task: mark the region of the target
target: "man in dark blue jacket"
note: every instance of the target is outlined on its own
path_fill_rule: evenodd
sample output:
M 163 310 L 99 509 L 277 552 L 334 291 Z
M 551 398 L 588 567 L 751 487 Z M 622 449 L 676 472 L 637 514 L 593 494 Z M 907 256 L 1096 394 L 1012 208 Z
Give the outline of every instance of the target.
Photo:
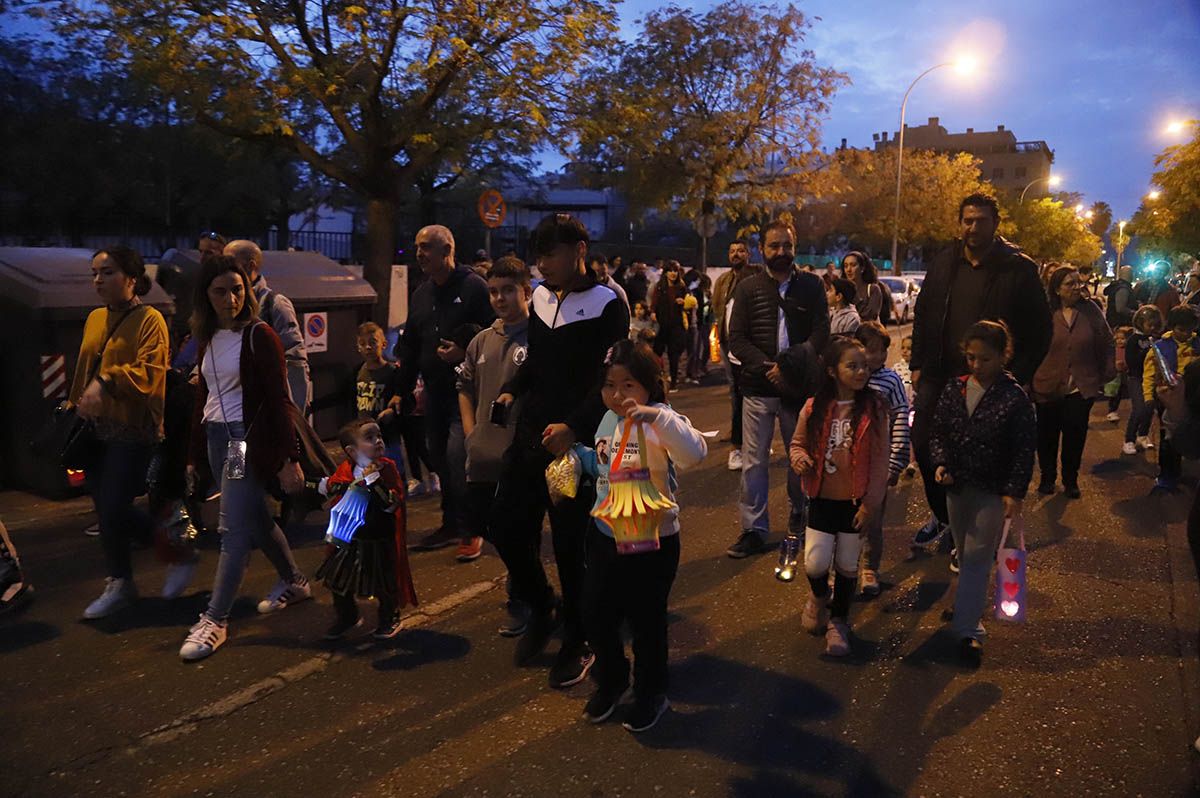
M 605 355 L 615 342 L 629 335 L 629 313 L 623 300 L 585 268 L 589 233 L 579 220 L 561 212 L 544 218 L 533 233 L 533 247 L 544 281 L 532 295 L 526 359 L 497 401 L 510 406 L 516 397 L 523 400 L 512 445 L 506 454 L 494 512 L 499 525 L 498 548 L 509 571 L 513 598 L 525 602 L 532 610 L 527 626 L 501 630 L 508 636 L 522 635 L 514 658 L 519 666 L 527 663 L 543 651 L 559 619 L 563 625 L 563 643 L 549 676 L 551 687 L 565 688 L 583 681 L 593 661 L 582 622 L 585 535 L 595 495 L 593 486 L 580 485 L 577 497 L 551 504 L 544 476 L 547 466 L 577 441 L 592 441 L 605 409 L 600 395 Z M 556 600 L 540 559 L 541 526 L 548 511 L 562 594 L 561 610 L 555 618 Z
M 440 225 L 424 227 L 416 236 L 416 261 L 427 279 L 416 289 L 411 298 L 404 332 L 394 351 L 400 361 L 398 396 L 411 395 L 419 373 L 424 379 L 426 433 L 431 466 L 441 479 L 443 526 L 418 542 L 417 548 L 432 549 L 459 543 L 464 546 L 480 533 L 467 528 L 466 495 L 466 452 L 457 396 L 457 367 L 465 358 L 465 345 L 471 339 L 461 331 L 489 326 L 496 318 L 489 303 L 487 283 L 469 268 L 455 264 L 455 242 L 450 230 Z

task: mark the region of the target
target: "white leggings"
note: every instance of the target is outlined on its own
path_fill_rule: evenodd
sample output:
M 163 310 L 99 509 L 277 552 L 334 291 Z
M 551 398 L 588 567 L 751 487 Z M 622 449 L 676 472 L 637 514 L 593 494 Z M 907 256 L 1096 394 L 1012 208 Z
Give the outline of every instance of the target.
M 858 532 L 840 533 L 833 534 L 808 527 L 805 536 L 805 564 L 806 574 L 811 578 L 818 579 L 823 576 L 827 577 L 831 566 L 835 567 L 838 574 L 848 577 L 857 576 L 860 555 L 863 543 L 862 535 Z

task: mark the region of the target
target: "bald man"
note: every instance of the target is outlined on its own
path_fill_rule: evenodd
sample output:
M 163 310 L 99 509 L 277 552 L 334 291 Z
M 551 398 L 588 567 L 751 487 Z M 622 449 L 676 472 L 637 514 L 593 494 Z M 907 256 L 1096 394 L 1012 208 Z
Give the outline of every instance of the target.
M 261 273 L 263 255 L 259 246 L 251 240 L 234 240 L 225 245 L 223 254 L 232 258 L 249 274 L 255 296 L 260 306 L 260 318 L 271 326 L 280 338 L 285 352 L 289 390 L 293 402 L 305 415 L 312 397 L 310 374 L 303 334 L 292 302 L 285 296 L 270 289 Z
M 399 396 L 411 395 L 419 373 L 424 379 L 426 436 L 432 468 L 439 476 L 442 489 L 442 527 L 418 541 L 417 548 L 434 549 L 459 543 L 457 558 L 464 562 L 477 558 L 481 543 L 478 531 L 468 529 L 466 509 L 466 453 L 458 402 L 456 369 L 465 357 L 465 348 L 478 329 L 489 326 L 496 319 L 489 300 L 487 283 L 469 267 L 456 265 L 454 237 L 449 229 L 438 224 L 420 229 L 416 237 L 416 263 L 426 278 L 411 295 L 406 325 L 395 351 L 400 361 Z

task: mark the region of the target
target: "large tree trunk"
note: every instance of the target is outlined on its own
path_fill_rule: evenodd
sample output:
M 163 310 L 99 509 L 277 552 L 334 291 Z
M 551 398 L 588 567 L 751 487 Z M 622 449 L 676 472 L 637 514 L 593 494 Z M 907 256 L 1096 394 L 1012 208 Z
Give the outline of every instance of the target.
M 391 271 L 395 242 L 395 223 L 398 204 L 393 198 L 370 198 L 367 203 L 366 261 L 364 267 L 364 277 L 377 293 L 378 299 L 372 316 L 377 323 L 386 327 L 390 305 Z

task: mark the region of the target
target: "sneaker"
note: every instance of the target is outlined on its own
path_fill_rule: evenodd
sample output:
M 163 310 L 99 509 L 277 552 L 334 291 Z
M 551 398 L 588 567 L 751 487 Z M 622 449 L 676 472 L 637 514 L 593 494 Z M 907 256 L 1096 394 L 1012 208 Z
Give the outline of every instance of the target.
M 1076 484 L 1064 485 L 1064 495 L 1069 499 L 1081 499 L 1081 492 L 1079 488 Z
M 1114 411 L 1107 414 L 1106 418 L 1109 422 L 1113 423 L 1117 423 L 1120 421 L 1120 417 L 1118 413 Z
M 728 548 L 726 552 L 729 557 L 735 559 L 740 559 L 763 552 L 766 548 L 763 536 L 755 530 L 745 530 L 739 537 L 737 541 Z
M 1155 449 L 1155 444 L 1151 438 L 1147 436 L 1140 436 L 1135 440 L 1138 447 L 1144 450 L 1151 450 Z
M 511 638 L 523 636 L 528 628 L 530 612 L 526 604 L 520 601 L 509 599 L 504 606 L 509 619 L 499 627 L 498 634 L 502 637 Z
M 292 604 L 298 603 L 311 598 L 312 594 L 310 585 L 307 579 L 301 577 L 301 581 L 295 582 L 280 579 L 268 594 L 257 606 L 257 611 L 261 614 L 269 614 L 283 609 Z
M 937 517 L 931 515 L 925 524 L 916 533 L 913 540 L 913 545 L 918 546 L 926 546 L 940 539 L 945 532 L 946 526 L 938 521 Z
M 108 577 L 106 581 L 104 590 L 98 598 L 88 605 L 83 614 L 84 619 L 92 620 L 104 618 L 128 606 L 138 599 L 138 594 L 132 579 L 125 579 Z
M 802 614 L 801 623 L 803 629 L 811 634 L 818 635 L 825 629 L 828 623 L 828 608 L 825 602 L 810 594 Z
M 564 689 L 578 684 L 584 680 L 595 661 L 595 655 L 586 647 L 581 648 L 564 646 L 556 657 L 549 674 L 549 686 L 556 689 Z
M 601 687 L 596 690 L 585 706 L 583 715 L 591 724 L 599 724 L 609 719 L 628 690 L 628 685 L 617 688 L 609 688 Z
M 483 538 L 476 536 L 461 539 L 456 551 L 456 560 L 461 563 L 470 562 L 479 558 L 482 554 Z
M 410 499 L 414 499 L 422 497 L 426 495 L 427 491 L 425 483 L 415 479 L 410 479 L 407 483 L 406 497 Z
M 1053 495 L 1055 492 L 1055 484 L 1054 480 L 1044 480 L 1039 481 L 1038 492 L 1043 495 Z
M 338 617 L 323 635 L 323 639 L 329 641 L 339 640 L 361 626 L 361 618 L 356 610 L 354 617 Z
M 524 666 L 543 652 L 557 626 L 556 612 L 551 611 L 542 613 L 535 613 L 530 617 L 524 634 L 518 639 L 515 655 L 515 663 L 519 666 Z
M 1137 445 L 1132 441 L 1126 441 L 1122 447 L 1122 454 L 1132 456 L 1138 453 Z
M 85 528 L 84 533 L 86 536 L 93 537 L 98 537 L 100 533 L 100 527 L 99 522 L 97 522 Z
M 1154 485 L 1151 490 L 1151 495 L 1166 493 L 1174 493 L 1177 488 L 1176 480 L 1166 477 L 1158 477 Z
M 981 642 L 973 638 L 968 637 L 961 639 L 959 647 L 959 656 L 965 666 L 972 668 L 980 668 L 982 661 L 983 646 Z
M 440 477 L 436 474 L 431 474 L 427 477 L 426 486 L 426 493 L 432 495 L 441 493 L 441 488 Z
M 644 732 L 654 727 L 669 708 L 669 701 L 665 695 L 659 695 L 647 700 L 638 699 L 622 725 L 627 730 L 634 733 Z
M 742 453 L 740 448 L 735 448 L 730 450 L 727 462 L 727 467 L 729 471 L 741 471 L 743 468 L 743 460 Z
M 202 614 L 198 622 L 192 626 L 180 650 L 180 657 L 185 662 L 197 661 L 208 657 L 227 641 L 227 625 L 215 622 L 206 615 Z
M 878 596 L 881 590 L 876 571 L 868 569 L 863 569 L 860 578 L 860 588 L 861 592 L 864 596 L 873 597 Z
M 382 641 L 389 640 L 393 638 L 402 631 L 402 622 L 400 613 L 397 611 L 388 616 L 382 616 L 380 617 L 376 628 L 372 634 L 372 638 L 377 641 Z
M 909 463 L 904 469 L 903 473 L 906 477 L 910 478 L 914 478 L 917 472 L 917 466 L 913 463 Z
M 461 541 L 461 537 L 454 529 L 448 526 L 442 526 L 421 538 L 412 548 L 418 551 L 430 551 L 448 547 Z
M 194 556 L 191 560 L 179 563 L 172 563 L 168 565 L 161 593 L 162 599 L 171 600 L 179 598 L 191 583 L 198 565 L 199 558 Z
M 32 600 L 34 591 L 33 586 L 27 582 L 21 582 L 15 592 L 7 599 L 0 597 L 0 617 L 10 613 L 14 613 L 25 606 Z M 5 592 L 14 586 L 11 584 L 7 587 Z
M 830 620 L 825 631 L 826 643 L 825 655 L 835 657 L 844 657 L 850 653 L 849 630 L 847 622 L 838 620 Z
M 950 572 L 956 574 L 960 573 L 960 567 L 957 549 L 951 549 L 949 563 L 948 567 Z

